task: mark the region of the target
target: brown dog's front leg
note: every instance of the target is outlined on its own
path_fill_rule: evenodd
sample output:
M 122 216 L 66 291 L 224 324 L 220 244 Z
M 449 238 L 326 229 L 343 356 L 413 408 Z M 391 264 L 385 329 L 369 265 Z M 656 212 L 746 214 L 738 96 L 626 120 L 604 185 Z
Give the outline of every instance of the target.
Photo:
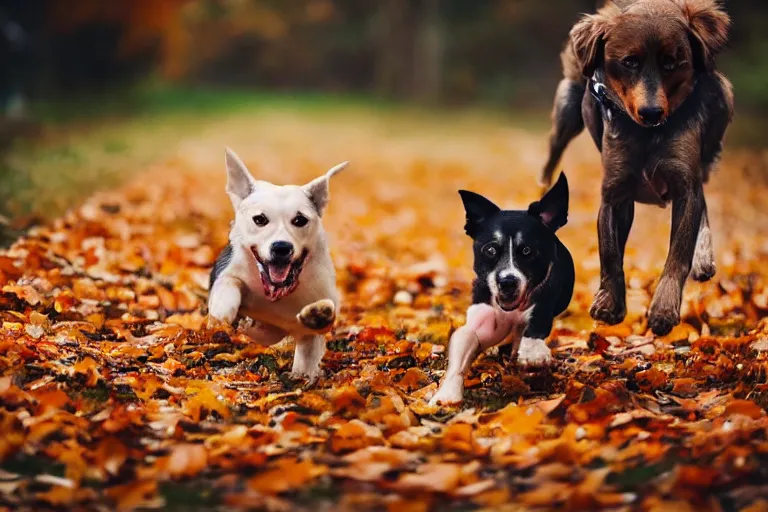
M 670 239 L 670 248 L 663 272 L 654 295 L 649 312 L 648 319 L 649 326 L 655 335 L 660 336 L 668 334 L 680 321 L 680 310 L 682 299 L 682 293 L 685 282 L 690 273 L 700 227 L 705 208 L 705 202 L 701 183 L 696 183 L 690 192 L 683 194 L 673 201 L 672 216 L 672 225 Z
M 598 217 L 598 229 L 599 249 L 601 268 L 601 277 L 600 288 L 595 296 L 590 312 L 593 319 L 612 325 L 622 322 L 626 314 L 626 289 L 623 268 L 624 253 L 627 240 L 634 218 L 634 200 L 626 199 L 613 205 L 603 200 Z

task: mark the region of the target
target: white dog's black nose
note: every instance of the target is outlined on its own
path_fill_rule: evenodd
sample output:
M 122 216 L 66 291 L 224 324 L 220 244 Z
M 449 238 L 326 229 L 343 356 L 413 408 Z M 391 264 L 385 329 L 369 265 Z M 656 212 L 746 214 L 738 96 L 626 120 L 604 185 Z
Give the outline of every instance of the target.
M 285 241 L 277 241 L 272 243 L 270 248 L 272 259 L 277 260 L 286 260 L 291 258 L 293 254 L 294 250 L 293 244 L 289 242 Z

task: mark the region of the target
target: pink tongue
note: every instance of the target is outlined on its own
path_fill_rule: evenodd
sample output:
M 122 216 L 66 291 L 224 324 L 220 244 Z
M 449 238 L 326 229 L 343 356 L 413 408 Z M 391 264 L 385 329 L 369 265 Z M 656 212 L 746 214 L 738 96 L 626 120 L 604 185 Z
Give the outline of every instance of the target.
M 275 284 L 280 284 L 285 281 L 289 274 L 290 270 L 290 265 L 286 265 L 281 267 L 278 267 L 274 265 L 269 265 L 269 274 L 271 282 Z

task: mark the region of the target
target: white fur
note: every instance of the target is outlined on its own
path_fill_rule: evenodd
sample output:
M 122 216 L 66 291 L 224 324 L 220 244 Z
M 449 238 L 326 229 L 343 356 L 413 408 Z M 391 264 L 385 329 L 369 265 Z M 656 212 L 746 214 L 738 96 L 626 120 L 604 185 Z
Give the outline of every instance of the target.
M 232 259 L 217 278 L 210 292 L 208 304 L 210 316 L 219 321 L 232 323 L 239 312 L 255 321 L 256 325 L 248 331 L 258 342 L 268 345 L 275 344 L 288 335 L 297 340 L 293 371 L 311 378 L 318 377 L 320 370 L 319 366 L 325 347 L 324 337 L 300 323 L 297 316 L 303 307 L 323 299 L 330 299 L 338 312 L 339 300 L 335 272 L 321 220 L 322 213 L 329 200 L 328 183 L 331 177 L 346 166 L 346 162 L 331 169 L 327 173 L 303 186 L 290 185 L 280 186 L 264 181 L 255 180 L 235 153 L 228 149 L 226 153 L 227 183 L 226 189 L 235 210 L 235 217 L 229 237 L 232 248 Z M 309 254 L 299 278 L 299 283 L 294 292 L 274 302 L 265 297 L 258 263 L 250 248 L 255 248 L 263 262 L 270 259 L 270 245 L 277 240 L 291 242 L 294 247 L 294 257 L 298 258 L 305 249 Z M 291 221 L 299 212 L 310 221 L 303 227 L 294 226 Z M 255 224 L 252 217 L 262 214 L 269 219 L 268 225 L 260 227 Z
M 310 335 L 296 339 L 292 373 L 298 376 L 306 376 L 312 381 L 320 376 L 320 364 L 326 348 L 324 335 Z
M 512 275 L 516 277 L 520 284 L 520 295 L 524 294 L 527 286 L 527 279 L 515 262 L 514 253 L 514 245 L 513 238 L 510 236 L 509 241 L 508 256 L 505 267 L 500 265 L 498 269 L 499 278 L 503 278 Z M 518 243 L 521 238 L 521 234 L 519 232 L 516 237 L 518 239 Z
M 705 275 L 709 270 L 710 274 L 715 267 L 712 237 L 711 231 L 705 217 L 702 221 L 697 238 L 697 242 L 692 265 L 692 270 L 694 274 Z
M 492 301 L 494 304 L 497 299 L 499 294 L 499 290 L 497 282 L 497 271 L 493 271 L 489 273 L 487 279 L 488 286 L 491 293 Z
M 494 303 L 499 295 L 498 279 L 513 275 L 517 278 L 520 286 L 519 295 L 523 297 L 528 285 L 528 280 L 521 270 L 516 264 L 514 256 L 514 242 L 511 236 L 508 241 L 508 253 L 506 258 L 501 258 L 495 269 L 488 274 L 487 281 Z M 499 244 L 502 244 L 503 236 L 501 232 L 496 232 L 495 236 Z M 518 232 L 515 238 L 520 244 L 522 237 L 521 233 Z
M 552 362 L 552 354 L 544 339 L 539 339 L 523 337 L 520 344 L 518 352 L 518 364 L 524 366 L 531 366 L 535 367 L 546 366 Z

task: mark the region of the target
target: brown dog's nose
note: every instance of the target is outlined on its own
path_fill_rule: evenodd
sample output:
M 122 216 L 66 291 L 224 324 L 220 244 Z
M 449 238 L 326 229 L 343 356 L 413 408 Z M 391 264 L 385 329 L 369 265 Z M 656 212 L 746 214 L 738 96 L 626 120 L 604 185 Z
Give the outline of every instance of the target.
M 653 106 L 655 107 L 643 107 L 638 110 L 638 114 L 642 122 L 649 125 L 655 125 L 659 123 L 662 119 L 664 112 L 663 108 Z

